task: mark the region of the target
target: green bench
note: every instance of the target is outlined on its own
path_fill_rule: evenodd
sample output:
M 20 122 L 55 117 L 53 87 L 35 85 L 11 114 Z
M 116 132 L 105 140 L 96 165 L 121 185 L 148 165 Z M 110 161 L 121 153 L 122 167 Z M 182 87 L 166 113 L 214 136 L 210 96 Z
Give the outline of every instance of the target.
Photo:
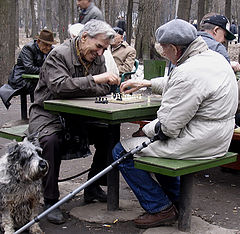
M 21 121 L 17 121 L 4 124 L 0 130 L 0 137 L 5 138 L 10 140 L 14 140 L 14 139 L 19 142 L 23 140 L 26 135 L 24 132 L 28 129 L 28 121 L 26 120 L 19 120 Z
M 174 177 L 181 176 L 180 191 L 179 213 L 178 224 L 178 229 L 185 232 L 190 231 L 191 227 L 191 216 L 192 212 L 191 207 L 192 200 L 193 178 L 194 173 L 200 171 L 211 168 L 234 162 L 237 160 L 237 153 L 228 152 L 224 157 L 214 159 L 204 160 L 181 160 L 161 158 L 151 157 L 138 157 L 134 159 L 134 164 L 136 168 L 144 170 L 150 172 L 159 173 L 165 175 Z

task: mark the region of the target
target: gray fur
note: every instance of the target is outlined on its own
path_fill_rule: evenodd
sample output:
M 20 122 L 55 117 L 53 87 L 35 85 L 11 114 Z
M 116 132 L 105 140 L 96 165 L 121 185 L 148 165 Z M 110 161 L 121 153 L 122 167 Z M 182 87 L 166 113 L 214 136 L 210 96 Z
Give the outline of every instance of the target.
M 8 147 L 8 152 L 0 157 L 0 211 L 2 214 L 2 226 L 6 234 L 14 233 L 14 228 L 19 228 L 34 218 L 38 213 L 38 209 L 41 193 L 41 178 L 48 172 L 48 163 L 39 156 L 43 150 L 37 145 L 36 139 L 31 139 L 33 143 L 30 142 L 28 138 L 25 138 L 23 142 L 19 142 L 13 141 Z M 30 233 L 43 233 L 38 224 L 36 223 L 30 227 Z

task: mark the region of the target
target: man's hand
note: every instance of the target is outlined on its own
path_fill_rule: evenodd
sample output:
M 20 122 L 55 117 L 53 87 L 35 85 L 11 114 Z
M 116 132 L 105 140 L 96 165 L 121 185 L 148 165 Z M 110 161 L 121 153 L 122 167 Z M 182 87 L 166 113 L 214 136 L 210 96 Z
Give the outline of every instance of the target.
M 100 84 L 106 84 L 106 83 L 110 85 L 119 85 L 121 80 L 118 76 L 110 72 L 106 72 L 98 75 L 94 75 L 93 78 L 95 82 L 95 83 Z
M 230 63 L 234 71 L 235 72 L 239 72 L 240 70 L 240 64 L 238 62 L 232 61 Z
M 133 80 L 129 79 L 131 80 L 128 80 L 122 83 L 121 84 L 120 88 L 120 92 L 123 92 L 127 94 L 132 93 L 140 89 L 140 88 L 147 87 L 151 87 L 151 82 L 147 80 L 143 80 L 139 81 Z

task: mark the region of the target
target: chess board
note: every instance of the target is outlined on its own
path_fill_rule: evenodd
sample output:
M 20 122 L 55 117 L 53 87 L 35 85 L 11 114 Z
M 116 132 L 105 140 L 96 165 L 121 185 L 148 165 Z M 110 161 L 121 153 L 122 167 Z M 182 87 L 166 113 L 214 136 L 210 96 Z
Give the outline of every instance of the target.
M 141 94 L 135 94 L 129 95 L 131 94 L 125 94 L 118 93 L 114 94 L 111 94 L 110 98 L 108 98 L 108 102 L 111 103 L 128 104 L 133 103 L 137 103 L 146 101 L 142 96 Z

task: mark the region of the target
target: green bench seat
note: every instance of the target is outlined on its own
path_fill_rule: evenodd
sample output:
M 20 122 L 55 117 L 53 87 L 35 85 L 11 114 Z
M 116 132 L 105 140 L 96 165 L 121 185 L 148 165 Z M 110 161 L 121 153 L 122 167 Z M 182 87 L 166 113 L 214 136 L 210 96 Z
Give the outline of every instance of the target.
M 15 140 L 19 142 L 23 140 L 26 136 L 25 132 L 28 128 L 28 123 L 25 121 L 18 121 L 21 123 L 12 123 L 6 124 L 1 128 L 0 129 L 0 137 L 5 138 L 11 140 L 15 139 Z
M 152 172 L 174 177 L 181 176 L 180 191 L 179 212 L 178 225 L 178 229 L 185 232 L 190 231 L 191 227 L 191 217 L 192 211 L 191 206 L 192 200 L 193 180 L 193 176 L 195 172 L 201 171 L 207 169 L 224 165 L 229 163 L 236 162 L 237 158 L 237 153 L 228 152 L 225 156 L 219 158 L 206 160 L 182 160 L 161 158 L 151 157 L 138 157 L 134 158 L 134 166 L 139 169 L 146 170 L 144 171 Z

